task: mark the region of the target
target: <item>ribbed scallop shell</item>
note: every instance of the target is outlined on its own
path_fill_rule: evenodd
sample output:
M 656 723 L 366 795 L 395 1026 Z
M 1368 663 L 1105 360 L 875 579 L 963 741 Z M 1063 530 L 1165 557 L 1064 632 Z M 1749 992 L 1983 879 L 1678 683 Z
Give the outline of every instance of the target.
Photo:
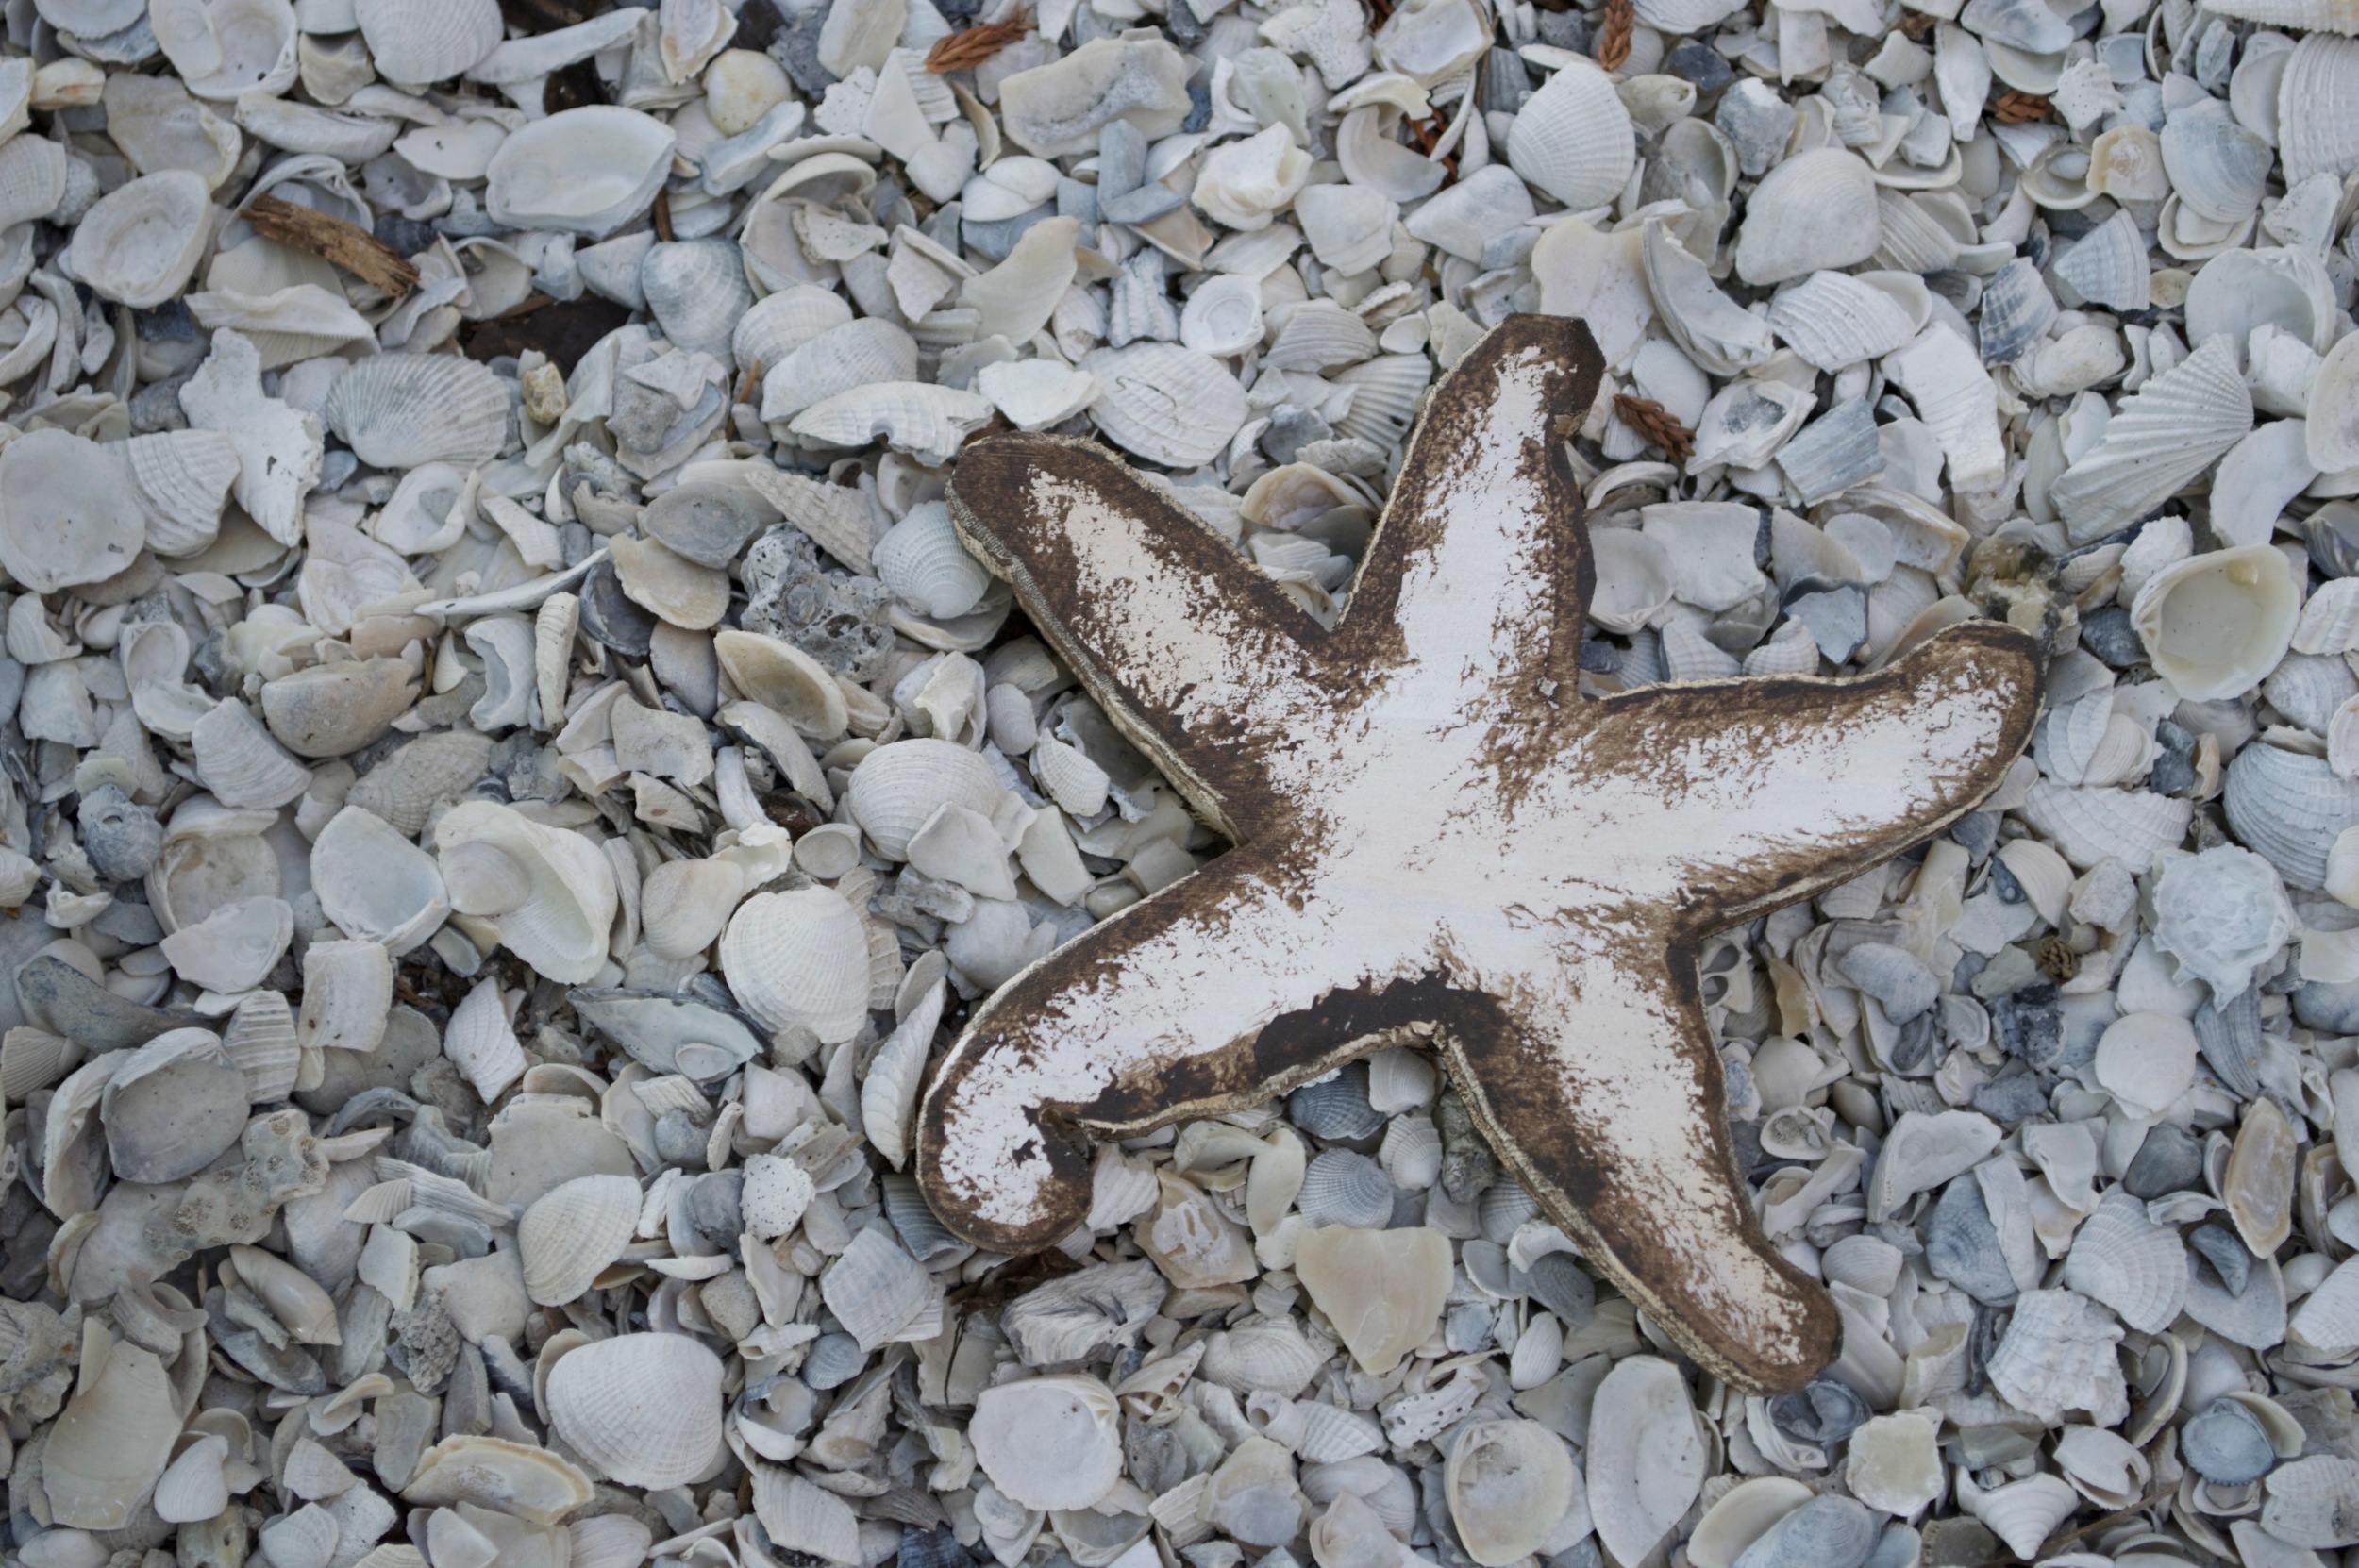
M 1383 1449 L 1384 1440 L 1380 1427 L 1365 1415 L 1324 1401 L 1297 1400 L 1293 1408 L 1303 1416 L 1303 1430 L 1295 1446 L 1298 1456 L 1305 1463 L 1333 1463 Z
M 305 792 L 310 782 L 310 774 L 272 738 L 243 702 L 228 697 L 194 724 L 190 735 L 200 778 L 218 800 L 226 806 L 274 809 L 284 805 Z
M 1798 621 L 1787 621 L 1777 632 L 1748 652 L 1743 662 L 1743 673 L 1748 676 L 1778 675 L 1815 675 L 1819 666 L 1820 653 L 1815 641 L 1803 624 Z
M 1357 1228 L 1377 1228 L 1385 1225 L 1393 1212 L 1393 1187 L 1382 1167 L 1374 1160 L 1347 1149 L 1330 1149 L 1315 1156 L 1309 1163 L 1295 1204 L 1299 1213 L 1313 1225 L 1341 1225 Z
M 2117 1187 L 2105 1194 L 2097 1210 L 2075 1236 L 2063 1276 L 2066 1285 L 2114 1309 L 2133 1328 L 2155 1333 L 2174 1320 L 2184 1306 L 2187 1279 L 2185 1249 L 2175 1230 L 2149 1222 L 2142 1203 Z
M 1378 1156 L 1393 1187 L 1418 1191 L 1430 1186 L 1440 1174 L 1443 1151 L 1439 1130 L 1430 1119 L 1422 1116 L 1397 1116 L 1388 1126 Z
M 1878 194 L 1880 242 L 1875 259 L 1880 264 L 1900 271 L 1920 274 L 1941 270 L 1955 265 L 1962 241 L 1941 219 L 1938 199 L 1924 202 L 1893 191 L 1881 191 Z M 1971 230 L 1970 219 L 1965 225 Z
M 1376 337 L 1357 315 L 1327 301 L 1312 301 L 1292 309 L 1263 362 L 1278 369 L 1321 371 L 1364 361 L 1377 354 Z
M 643 1198 L 637 1182 L 620 1175 L 591 1175 L 565 1181 L 535 1200 L 526 1210 L 518 1226 L 518 1247 L 527 1293 L 535 1304 L 559 1307 L 583 1295 L 600 1272 L 622 1257 L 637 1225 Z
M 873 547 L 872 559 L 876 573 L 895 594 L 919 612 L 943 620 L 967 614 L 981 598 L 993 579 L 983 566 L 961 542 L 944 502 L 928 502 L 915 507 Z
M 2160 852 L 2179 844 L 2193 810 L 2192 803 L 2145 792 L 2108 788 L 2067 788 L 2042 779 L 2031 785 L 2023 810 L 2024 817 L 2057 845 L 2076 866 L 2087 868 L 2109 857 L 2117 859 L 2134 875 L 2144 875 Z
M 235 445 L 220 432 L 190 428 L 134 436 L 120 449 L 145 514 L 147 546 L 160 556 L 178 558 L 199 553 L 214 542 L 229 490 L 240 473 Z
M 733 328 L 731 346 L 735 363 L 743 369 L 759 365 L 765 370 L 783 362 L 790 354 L 825 332 L 853 320 L 851 307 L 834 292 L 812 285 L 795 285 L 763 297 L 745 310 Z
M 640 266 L 640 290 L 667 340 L 678 347 L 706 353 L 728 361 L 737 323 L 754 302 L 735 241 L 708 238 L 658 243 L 649 248 Z
M 2274 708 L 2302 727 L 2323 735 L 2335 711 L 2359 692 L 2359 680 L 2340 658 L 2297 653 L 2288 654 L 2262 683 L 2263 693 Z
M 734 913 L 720 943 L 721 965 L 741 1006 L 772 1031 L 797 1026 L 808 1027 L 828 1043 L 849 1039 L 866 1020 L 869 981 L 868 943 L 865 929 L 852 906 L 831 890 L 814 887 L 785 892 L 760 894 L 748 900 Z
M 2228 0 L 2211 8 L 2261 21 L 2257 11 L 2280 8 L 2307 15 L 2291 25 L 2316 30 L 2297 42 L 2284 67 L 2278 88 L 2278 145 L 2284 178 L 2289 188 L 2320 172 L 2341 176 L 2359 165 L 2359 39 L 2329 35 L 2359 32 L 2359 8 L 2345 0 Z
M 1105 808 L 1111 782 L 1106 770 L 1076 748 L 1047 736 L 1038 740 L 1029 758 L 1035 782 L 1059 807 L 1079 819 L 1093 816 Z
M 795 414 L 789 426 L 792 434 L 823 447 L 861 448 L 880 440 L 930 467 L 945 463 L 954 458 L 965 439 L 992 419 L 992 405 L 978 393 L 910 379 L 863 385 L 837 393 Z
M 385 354 L 362 360 L 343 371 L 329 391 L 322 410 L 328 425 L 364 462 L 387 470 L 406 469 L 442 460 L 462 467 L 479 466 L 496 456 L 507 435 L 510 396 L 506 384 L 483 365 L 450 355 Z
M 502 40 L 502 18 L 496 0 L 354 0 L 353 11 L 378 75 L 392 81 L 415 85 L 436 83 L 456 76 L 481 62 Z
M 2054 263 L 2054 274 L 2090 303 L 2115 309 L 2143 309 L 2150 302 L 2150 273 L 2146 245 L 2133 218 L 2126 211 L 2118 211 L 2076 242 Z
M 881 853 L 895 860 L 906 859 L 909 841 L 940 806 L 950 802 L 989 816 L 1001 788 L 987 763 L 977 754 L 946 741 L 913 738 L 878 747 L 855 766 L 845 798 L 851 815 Z
M 1602 206 L 1621 191 L 1635 162 L 1635 132 L 1612 78 L 1587 60 L 1569 60 L 1517 111 L 1507 140 L 1507 159 L 1515 173 L 1574 211 Z
M 1199 1377 L 1241 1393 L 1267 1390 L 1292 1398 L 1307 1387 L 1325 1360 L 1293 1320 L 1262 1319 L 1210 1336 L 1198 1370 Z
M 2237 346 L 2229 341 L 2213 340 L 2123 401 L 2096 445 L 2071 464 L 2050 490 L 2050 501 L 2065 520 L 2074 542 L 2087 542 L 2147 515 L 2227 452 L 2251 427 L 2254 409 L 2237 365 Z
M 681 1333 L 632 1333 L 591 1343 L 564 1355 L 548 1373 L 546 1397 L 551 1424 L 566 1443 L 605 1475 L 625 1485 L 652 1488 L 678 1486 L 704 1475 L 722 1447 L 723 1365 L 709 1348 Z
M 1287 1112 L 1294 1125 L 1316 1139 L 1330 1140 L 1359 1139 L 1372 1134 L 1384 1124 L 1384 1118 L 1371 1109 L 1366 1088 L 1366 1067 L 1362 1061 L 1347 1064 L 1330 1077 L 1301 1086 L 1287 1097 Z
M 1772 331 L 1808 363 L 1824 370 L 1834 370 L 1890 353 L 1910 342 L 1918 328 L 1891 293 L 1847 273 L 1820 271 L 1780 292 L 1769 304 L 1767 319 Z
M 2223 793 L 2228 821 L 2238 842 L 2267 857 L 2290 885 L 2314 890 L 2325 887 L 2328 854 L 2341 830 L 2359 825 L 2359 784 L 2335 776 L 2327 759 L 2257 742 L 2244 746 L 2229 765 Z
M 1384 446 L 1397 442 L 1414 422 L 1417 405 L 1432 376 L 1432 364 L 1427 355 L 1381 355 L 1338 372 L 1332 378 L 1337 385 L 1355 388 L 1351 409 L 1333 425 L 1337 434 Z
M 945 998 L 945 982 L 936 980 L 895 1029 L 871 1060 L 861 1089 L 862 1126 L 870 1143 L 897 1172 L 905 1165 L 910 1150 L 910 1123 Z
M 223 1030 L 223 1050 L 246 1078 L 250 1105 L 264 1105 L 285 1098 L 294 1088 L 300 1059 L 293 1012 L 285 996 L 275 990 L 255 990 L 241 1002 Z
M 767 1463 L 755 1464 L 751 1491 L 756 1515 L 774 1543 L 793 1543 L 796 1556 L 849 1565 L 861 1560 L 860 1521 L 848 1502 L 786 1468 Z
M 870 384 L 913 380 L 917 375 L 917 346 L 908 332 L 891 322 L 865 318 L 823 329 L 776 361 L 766 361 L 761 416 L 766 422 L 786 419 L 838 393 Z
M 1218 360 L 1173 342 L 1140 342 L 1119 349 L 1098 348 L 1085 357 L 1079 368 L 1096 376 L 1103 391 L 1088 411 L 1106 439 L 1139 457 L 1171 467 L 1189 468 L 1206 463 L 1224 450 L 1249 412 L 1244 388 Z
M 1842 147 L 1822 147 L 1799 153 L 1773 168 L 1750 195 L 1733 254 L 1737 275 L 1756 286 L 1766 286 L 1825 267 L 1841 267 L 1865 260 L 1876 252 L 1882 236 L 1877 186 L 1865 160 Z

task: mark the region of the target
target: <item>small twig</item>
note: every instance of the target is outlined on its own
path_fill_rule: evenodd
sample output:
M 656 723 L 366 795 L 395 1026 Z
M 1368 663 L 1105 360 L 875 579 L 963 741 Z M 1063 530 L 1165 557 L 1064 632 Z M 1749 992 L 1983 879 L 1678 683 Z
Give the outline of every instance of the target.
M 2002 124 L 2014 125 L 2031 123 L 2047 117 L 2051 108 L 2050 100 L 2045 96 L 2011 90 L 2000 94 L 1992 107 L 1992 117 Z
M 653 202 L 652 212 L 653 226 L 660 241 L 669 243 L 674 238 L 668 192 L 668 187 L 658 191 Z
M 405 295 L 418 285 L 419 274 L 412 264 L 367 230 L 337 217 L 264 193 L 254 197 L 243 213 L 259 234 L 276 242 L 321 257 L 393 296 Z
M 1032 23 L 1028 14 L 1020 12 L 1006 21 L 981 24 L 938 40 L 928 52 L 922 66 L 928 74 L 942 75 L 975 67 L 989 59 L 1029 29 Z
M 759 359 L 755 359 L 746 367 L 741 379 L 734 401 L 742 403 L 750 401 L 754 391 L 761 385 L 762 364 Z
M 1636 433 L 1678 461 L 1684 461 L 1693 457 L 1693 431 L 1681 424 L 1657 401 L 1617 393 L 1613 399 L 1614 413 Z
M 1627 61 L 1631 52 L 1635 17 L 1633 0 L 1606 0 L 1603 20 L 1598 37 L 1596 57 L 1598 63 L 1607 71 L 1619 70 Z

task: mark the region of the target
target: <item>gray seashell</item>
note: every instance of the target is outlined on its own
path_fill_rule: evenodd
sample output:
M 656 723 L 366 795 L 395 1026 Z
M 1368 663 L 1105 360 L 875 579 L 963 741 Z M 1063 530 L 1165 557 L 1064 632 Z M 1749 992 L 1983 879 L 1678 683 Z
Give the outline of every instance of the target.
M 745 1017 L 682 993 L 636 990 L 578 988 L 569 993 L 572 1005 L 582 1021 L 607 1034 L 634 1058 L 660 1073 L 680 1072 L 703 1081 L 714 1080 L 766 1054 L 767 1044 L 761 1031 Z
M 1827 1377 L 1818 1377 L 1802 1390 L 1772 1398 L 1768 1411 L 1779 1431 L 1799 1443 L 1821 1447 L 1846 1441 L 1869 1419 L 1870 1412 L 1865 1401 L 1846 1385 Z
M 1771 329 L 1807 362 L 1823 370 L 1835 370 L 1882 356 L 1905 345 L 1922 326 L 1922 321 L 1902 306 L 1897 289 L 1882 288 L 1864 277 L 1839 272 L 1820 271 L 1780 290 L 1770 304 L 1766 318 Z
M 2262 694 L 2288 718 L 2304 728 L 2324 735 L 2337 709 L 2351 696 L 2359 694 L 2359 680 L 2341 658 L 2296 653 L 2286 656 L 2262 683 Z
M 157 1035 L 118 1065 L 107 1081 L 100 1107 L 109 1162 L 119 1180 L 145 1183 L 175 1181 L 192 1176 L 238 1143 L 246 1122 L 248 1099 L 245 1078 L 224 1053 L 218 1036 L 200 1028 L 177 1028 Z
M 815 1391 L 826 1392 L 844 1385 L 858 1376 L 866 1363 L 867 1354 L 851 1335 L 844 1333 L 828 1333 L 812 1342 L 804 1362 L 803 1381 Z
M 811 285 L 796 285 L 767 295 L 744 311 L 732 331 L 731 347 L 734 363 L 748 370 L 758 366 L 765 371 L 783 362 L 795 351 L 825 332 L 853 321 L 852 308 L 836 292 Z
M 2179 1439 L 2180 1452 L 2189 1466 L 2213 1483 L 2224 1486 L 2244 1486 L 2260 1479 L 2277 1465 L 2277 1456 L 2268 1435 L 2256 1415 L 2237 1399 L 2216 1398 L 2182 1427 Z
M 665 336 L 676 346 L 728 359 L 737 324 L 755 301 L 735 242 L 713 238 L 656 243 L 640 262 L 639 289 Z
M 1325 1141 L 1349 1141 L 1372 1136 L 1384 1125 L 1384 1119 L 1370 1108 L 1366 1088 L 1365 1063 L 1350 1062 L 1330 1077 L 1301 1086 L 1287 1097 L 1287 1112 L 1294 1125 L 1313 1137 Z
M 1776 462 L 1807 507 L 1881 475 L 1886 468 L 1874 416 L 1865 398 L 1854 398 L 1841 405 L 1802 429 L 1776 454 Z M 1815 673 L 1815 645 L 1809 669 L 1799 673 Z
M 1931 1212 L 1925 1243 L 1925 1259 L 1932 1272 L 1988 1306 L 2005 1306 L 2016 1298 L 2017 1287 L 2003 1253 L 1999 1233 L 1988 1211 L 1978 1181 L 1970 1172 L 1950 1181 Z
M 1521 1226 L 1539 1215 L 1538 1203 L 1519 1181 L 1502 1178 L 1485 1189 L 1477 1205 L 1481 1232 L 1486 1239 L 1504 1245 Z
M 749 542 L 771 524 L 764 506 L 731 484 L 698 482 L 678 485 L 650 500 L 640 521 L 643 531 L 667 545 L 673 552 L 701 566 L 728 567 Z
M 2057 304 L 2035 266 L 2027 259 L 2019 257 L 2006 264 L 1983 289 L 1978 318 L 1979 348 L 1984 364 L 2013 363 L 2047 330 L 2057 315 Z
M 1865 1506 L 1849 1497 L 1828 1495 L 1815 1498 L 1782 1518 L 1735 1559 L 1734 1568 L 1860 1568 L 1875 1545 L 1879 1531 L 1877 1518 Z M 1864 1407 L 1859 1419 L 1866 1419 Z
M 386 354 L 360 361 L 343 372 L 329 391 L 322 410 L 326 424 L 366 464 L 389 470 L 410 469 L 431 461 L 446 461 L 461 467 L 479 466 L 497 455 L 508 435 L 510 396 L 507 385 L 483 365 L 455 356 Z
M 1568 1333 L 1577 1331 L 1587 1325 L 1596 1311 L 1596 1284 L 1572 1253 L 1551 1252 L 1535 1259 L 1526 1272 L 1531 1293 L 1561 1320 Z
M 2050 55 L 2067 48 L 2075 36 L 2072 27 L 2040 0 L 1970 0 L 1959 16 L 1960 25 L 1987 42 L 1996 42 L 2026 55 Z
M 606 105 L 564 110 L 531 123 L 506 138 L 489 162 L 484 198 L 485 210 L 502 227 L 563 230 L 594 238 L 608 235 L 646 208 L 669 174 L 675 136 L 669 125 L 636 110 Z
M 922 1264 L 929 1265 L 955 1253 L 964 1256 L 972 1247 L 947 1229 L 927 1206 L 915 1177 L 896 1173 L 882 1176 L 883 1208 L 904 1247 Z
M 2144 309 L 2150 303 L 2151 275 L 2145 242 L 2130 213 L 2119 210 L 2066 250 L 2052 266 L 2056 275 L 2089 303 L 2118 310 Z
M 2274 159 L 2267 143 L 2236 122 L 2227 102 L 2205 95 L 2172 111 L 2161 130 L 2162 157 L 2174 192 L 2190 210 L 2217 223 L 2234 224 L 2250 217 L 2260 205 Z
M 2107 1193 L 2091 1217 L 2075 1235 L 2063 1275 L 2065 1284 L 2114 1309 L 2131 1326 L 2146 1332 L 2158 1332 L 2177 1318 L 2185 1299 L 2186 1269 L 2183 1246 L 2175 1231 L 2149 1221 L 2143 1204 L 2129 1193 L 2118 1189 Z
M 77 817 L 83 849 L 94 869 L 109 881 L 131 881 L 144 876 L 160 852 L 163 835 L 161 826 L 150 810 L 131 801 L 117 786 L 106 783 L 83 797 Z
M 1377 1228 L 1385 1225 L 1393 1213 L 1393 1188 L 1381 1166 L 1366 1157 L 1347 1149 L 1328 1149 L 1310 1160 L 1295 1205 L 1303 1217 L 1315 1225 L 1339 1225 L 1359 1228 Z
M 2095 446 L 2076 459 L 2050 490 L 2050 498 L 2075 543 L 2085 543 L 2151 512 L 2236 443 L 2252 427 L 2252 402 L 2237 367 L 2237 346 L 2224 339 L 2214 339 L 2124 400 Z
M 2314 890 L 2325 887 L 2328 853 L 2343 829 L 2359 825 L 2359 784 L 2337 777 L 2325 759 L 2266 743 L 2253 743 L 2240 750 L 2228 767 L 2223 799 L 2229 825 L 2239 842 L 2265 856 L 2291 886 Z

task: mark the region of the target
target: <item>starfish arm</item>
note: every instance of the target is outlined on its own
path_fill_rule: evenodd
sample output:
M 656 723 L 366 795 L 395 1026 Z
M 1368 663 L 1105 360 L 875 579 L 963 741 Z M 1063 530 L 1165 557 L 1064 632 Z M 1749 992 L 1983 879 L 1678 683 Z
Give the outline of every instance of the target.
M 2031 640 L 1999 623 L 1977 620 L 1945 630 L 1882 672 L 1857 679 L 1767 677 L 1649 689 L 1602 702 L 1607 715 L 1582 744 L 1614 769 L 1607 784 L 1587 784 L 1589 811 L 1621 868 L 1620 884 L 1725 927 L 1849 879 L 1947 826 L 1996 788 L 2030 736 L 2039 704 L 2039 664 Z
M 1324 629 L 1210 527 L 1149 489 L 1108 453 L 1085 443 L 1043 437 L 1001 437 L 977 443 L 962 455 L 950 491 L 952 516 L 961 536 L 994 573 L 1011 581 L 1028 614 L 1105 705 L 1113 720 L 1232 839 L 1280 815 L 1283 776 L 1326 700 L 1317 689 L 1313 646 Z
M 1420 421 L 1356 582 L 1339 634 L 1352 657 L 1337 662 L 1418 683 L 1417 697 L 1447 722 L 1451 709 L 1530 705 L 1538 678 L 1572 688 L 1591 581 L 1591 566 L 1580 491 L 1564 444 L 1594 402 L 1604 367 L 1585 325 L 1563 317 L 1512 316 L 1467 353 L 1434 390 Z
M 1727 1133 L 1719 1062 L 1695 985 L 1692 953 L 1665 951 L 1660 928 L 1643 914 L 1612 910 L 1583 914 L 1576 937 L 1549 960 L 1491 983 L 1492 1007 L 1465 1009 L 1441 1030 L 1453 1076 L 1488 1139 L 1581 1251 L 1699 1364 L 1749 1393 L 1798 1389 L 1835 1357 L 1841 1337 L 1837 1311 L 1823 1291 L 1773 1250 L 1754 1223 Z
M 1030 1251 L 1057 1243 L 1083 1220 L 1091 1199 L 1089 1138 L 1134 1136 L 1171 1122 L 1261 1103 L 1339 1064 L 1405 1024 L 1406 961 L 1384 963 L 1387 931 L 1313 892 L 1288 895 L 1288 870 L 1271 870 L 1250 845 L 1098 926 L 1017 976 L 982 1009 L 929 1080 L 918 1117 L 918 1170 L 932 1209 L 962 1236 L 999 1251 Z M 1313 956 L 1333 954 L 1336 973 L 1322 972 Z

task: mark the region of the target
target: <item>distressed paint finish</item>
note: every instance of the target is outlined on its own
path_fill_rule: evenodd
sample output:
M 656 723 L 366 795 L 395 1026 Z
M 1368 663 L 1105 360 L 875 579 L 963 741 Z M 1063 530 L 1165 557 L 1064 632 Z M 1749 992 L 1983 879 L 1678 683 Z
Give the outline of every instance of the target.
M 1751 1391 L 1797 1388 L 1836 1354 L 1840 1324 L 1830 1300 L 1762 1240 L 1734 1165 L 1694 959 L 1703 936 L 1846 880 L 1937 831 L 1983 799 L 2027 740 L 2037 707 L 2038 668 L 2028 639 L 1991 621 L 1951 627 L 1880 674 L 1855 680 L 1780 677 L 1656 688 L 1593 701 L 1576 692 L 1576 661 L 1592 575 L 1578 491 L 1555 431 L 1589 408 L 1602 367 L 1585 328 L 1566 320 L 1518 316 L 1481 342 L 1433 393 L 1340 626 L 1326 632 L 1220 539 L 1092 446 L 1033 436 L 981 442 L 962 459 L 951 494 L 955 522 L 1122 727 L 1239 846 L 1020 974 L 980 1011 L 929 1082 L 918 1124 L 921 1180 L 941 1218 L 969 1239 L 1004 1251 L 1041 1248 L 1071 1232 L 1089 1208 L 1090 1142 L 1259 1102 L 1386 1043 L 1434 1043 L 1492 1144 L 1584 1252 L 1700 1363 Z

